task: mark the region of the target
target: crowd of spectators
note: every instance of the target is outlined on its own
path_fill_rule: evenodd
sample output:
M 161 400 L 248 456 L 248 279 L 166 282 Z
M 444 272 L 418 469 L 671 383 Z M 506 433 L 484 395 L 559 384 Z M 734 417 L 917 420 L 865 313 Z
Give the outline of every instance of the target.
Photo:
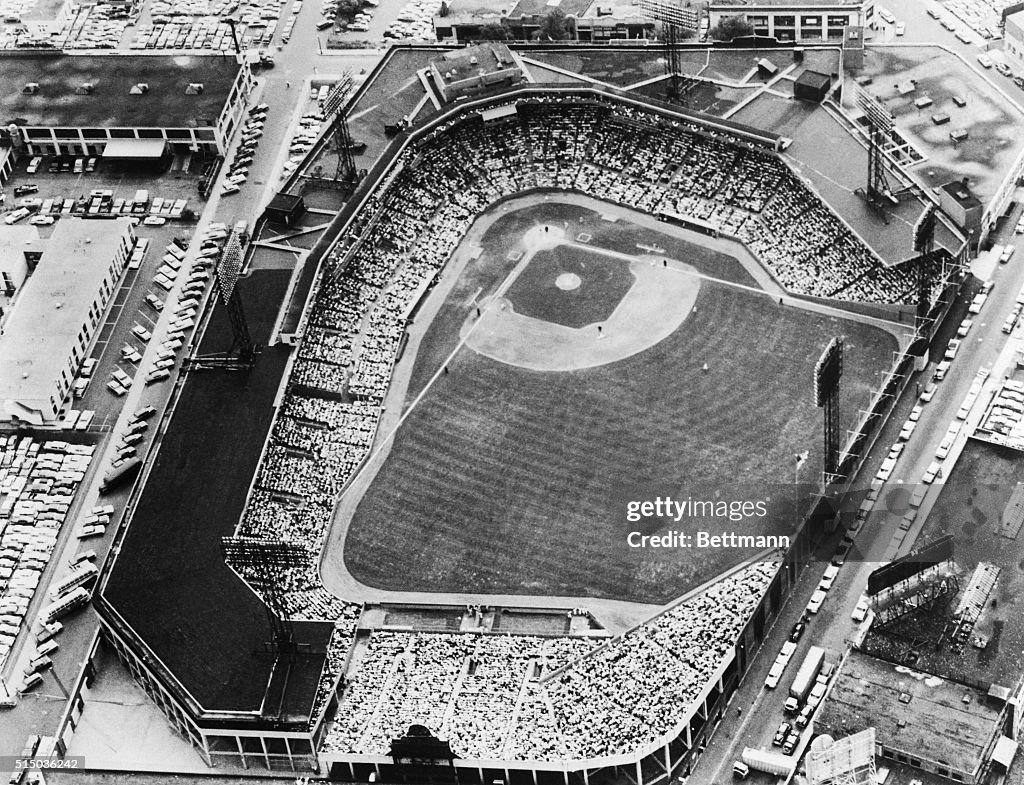
M 890 302 L 903 296 L 905 280 L 890 273 L 774 153 L 705 128 L 666 119 L 639 107 L 594 101 L 532 101 L 500 121 L 488 122 L 469 112 L 408 146 L 323 265 L 300 329 L 300 346 L 238 536 L 305 545 L 311 557 L 285 571 L 281 581 L 289 613 L 298 618 L 327 618 L 350 607 L 331 600 L 314 569 L 338 497 L 369 455 L 408 319 L 478 215 L 493 201 L 533 188 L 571 189 L 654 214 L 671 212 L 700 219 L 744 241 L 791 291 L 811 295 Z M 613 753 L 664 736 L 723 659 L 775 569 L 770 565 L 750 569 L 585 658 L 548 680 L 533 683 L 529 674 L 543 670 L 528 638 L 384 633 L 374 635 L 354 682 L 348 687 L 329 746 L 340 750 L 381 753 L 393 737 L 415 722 L 449 734 L 460 754 L 566 755 L 588 757 Z M 547 722 L 557 729 L 558 742 L 533 730 Z M 492 655 L 486 649 L 495 639 L 512 648 Z M 479 713 L 466 706 L 487 703 Z
M 736 640 L 760 600 L 778 565 L 768 562 L 755 564 L 715 585 L 692 600 L 683 603 L 578 662 L 552 679 L 548 687 L 559 725 L 580 730 L 566 739 L 569 754 L 578 759 L 619 753 L 667 735 L 682 719 L 677 708 L 696 699 Z
M 722 667 L 779 567 L 777 562 L 759 562 L 748 566 L 630 632 L 598 646 L 590 638 L 519 636 L 479 633 L 374 632 L 343 695 L 336 720 L 325 740 L 324 751 L 357 754 L 387 754 L 391 740 L 405 733 L 411 724 L 422 724 L 448 742 L 458 757 L 474 759 L 523 759 L 552 761 L 624 754 L 679 732 L 691 706 Z
M 587 638 L 552 638 L 471 633 L 406 633 L 374 631 L 356 673 L 346 689 L 325 749 L 350 752 L 386 753 L 392 739 L 405 733 L 411 724 L 422 724 L 451 741 L 452 747 L 463 757 L 498 758 L 505 754 L 508 734 L 515 726 L 518 716 L 538 711 L 547 714 L 538 723 L 554 725 L 547 704 L 534 696 L 529 705 L 519 699 L 528 683 L 536 694 L 538 675 L 565 666 L 595 645 Z M 547 743 L 540 739 L 521 739 L 518 746 Z
M 322 711 L 328 702 L 344 669 L 354 639 L 361 610 L 357 605 L 349 603 L 337 618 L 325 655 L 325 660 L 310 718 L 310 728 L 314 727 Z

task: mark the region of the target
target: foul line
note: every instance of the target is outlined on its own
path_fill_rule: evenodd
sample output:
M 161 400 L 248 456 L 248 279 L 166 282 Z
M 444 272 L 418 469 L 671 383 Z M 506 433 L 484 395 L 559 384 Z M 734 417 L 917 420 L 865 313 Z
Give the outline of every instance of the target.
M 345 498 L 361 476 L 389 444 L 399 429 L 420 403 L 457 354 L 469 340 L 473 333 L 483 321 L 485 315 L 496 301 L 500 299 L 533 258 L 538 248 L 527 249 L 523 257 L 509 273 L 481 311 L 480 315 L 442 363 L 398 420 L 387 435 L 382 438 L 377 446 L 366 459 L 359 470 L 348 481 L 346 490 L 338 497 L 335 507 Z
M 481 310 L 481 314 L 461 338 L 391 429 L 379 442 L 366 459 L 359 470 L 349 479 L 346 489 L 336 500 L 335 507 L 345 498 L 361 476 L 376 460 L 408 418 L 415 410 L 457 354 L 462 350 L 495 302 L 500 300 L 541 248 L 529 247 L 523 257 L 509 273 Z M 780 297 L 791 306 L 810 312 L 816 311 L 844 319 L 866 323 L 882 328 L 890 328 L 900 323 L 878 318 L 844 311 L 836 307 L 806 302 L 787 294 Z M 631 262 L 648 262 L 654 266 L 659 259 L 671 259 L 663 255 L 656 258 L 645 256 L 635 256 L 597 246 L 582 244 L 566 237 L 558 244 L 597 253 Z M 776 296 L 759 287 L 719 278 L 694 270 L 681 269 L 673 265 L 668 268 L 672 272 L 714 282 L 773 299 Z M 680 260 L 670 260 L 682 264 Z

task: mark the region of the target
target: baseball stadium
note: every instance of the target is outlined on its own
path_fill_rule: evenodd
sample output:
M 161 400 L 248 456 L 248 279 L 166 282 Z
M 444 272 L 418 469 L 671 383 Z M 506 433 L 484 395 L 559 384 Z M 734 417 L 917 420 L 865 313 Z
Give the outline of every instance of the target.
M 260 354 L 244 373 L 189 373 L 180 380 L 159 450 L 133 491 L 131 514 L 95 599 L 107 642 L 206 763 L 323 773 L 337 779 L 527 783 L 662 782 L 689 773 L 816 541 L 835 517 L 817 494 L 825 452 L 812 384 L 817 360 L 836 337 L 844 340 L 843 407 L 837 426 L 853 434 L 839 465 L 849 475 L 866 452 L 887 377 L 908 358 L 926 264 L 929 306 L 940 310 L 959 281 L 964 239 L 949 227 L 947 247 L 917 260 L 904 221 L 865 240 L 860 218 L 839 212 L 781 151 L 795 142 L 776 133 L 602 85 L 523 83 L 442 105 L 390 138 L 315 250 L 298 284 L 276 270 L 252 269 L 237 282 Z M 635 547 L 642 538 L 701 529 L 740 547 Z M 723 514 L 629 516 L 649 500 L 703 501 Z M 229 318 L 215 305 L 199 352 L 224 350 Z M 278 311 L 294 289 L 304 298 L 300 315 L 285 333 Z M 349 115 L 382 75 L 387 59 L 350 100 Z M 903 212 L 919 216 L 928 200 L 907 192 Z

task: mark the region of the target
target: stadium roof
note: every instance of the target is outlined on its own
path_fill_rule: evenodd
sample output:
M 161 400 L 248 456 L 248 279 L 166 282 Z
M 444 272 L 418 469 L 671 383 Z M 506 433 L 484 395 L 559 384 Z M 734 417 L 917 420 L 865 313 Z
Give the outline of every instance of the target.
M 191 127 L 214 126 L 227 100 L 240 68 L 234 58 L 217 55 L 145 55 L 34 53 L 6 52 L 0 55 L 0 120 L 5 125 L 11 122 L 32 126 L 88 128 L 113 127 Z M 203 90 L 197 94 L 185 95 L 189 84 L 203 84 Z M 148 85 L 148 91 L 131 95 L 130 90 L 139 83 Z M 28 84 L 39 84 L 33 92 L 23 92 Z
M 251 712 L 250 721 L 258 722 L 275 662 L 263 653 L 271 634 L 264 604 L 225 563 L 221 538 L 231 535 L 241 514 L 274 412 L 274 400 L 290 351 L 283 347 L 264 347 L 253 369 L 245 373 L 189 374 L 176 408 L 96 607 L 121 635 L 135 635 L 206 712 Z M 332 627 L 331 623 L 294 623 L 296 637 L 309 654 L 297 658 L 286 686 L 268 703 L 281 703 L 284 720 L 305 725 L 312 709 Z M 288 271 L 258 271 L 237 284 L 251 310 L 250 325 L 254 340 L 265 344 L 290 278 Z M 201 354 L 224 350 L 230 343 L 231 329 L 219 300 L 200 348 Z
M 470 46 L 462 49 L 444 53 L 433 63 L 441 77 L 447 82 L 458 82 L 472 76 L 500 72 L 518 66 L 506 44 L 496 42 Z
M 971 687 L 884 661 L 853 650 L 846 660 L 816 721 L 819 731 L 827 731 L 836 737 L 849 735 L 875 726 L 878 741 L 884 747 L 967 772 L 975 771 L 994 738 L 1000 734 L 1000 712 L 989 703 L 986 693 Z
M 57 392 L 58 383 L 82 328 L 90 319 L 90 308 L 96 299 L 122 237 L 130 230 L 129 218 L 119 218 L 112 223 L 78 219 L 64 219 L 58 223 L 51 237 L 45 242 L 39 264 L 22 288 L 0 338 L 0 400 L 29 402 L 46 401 Z

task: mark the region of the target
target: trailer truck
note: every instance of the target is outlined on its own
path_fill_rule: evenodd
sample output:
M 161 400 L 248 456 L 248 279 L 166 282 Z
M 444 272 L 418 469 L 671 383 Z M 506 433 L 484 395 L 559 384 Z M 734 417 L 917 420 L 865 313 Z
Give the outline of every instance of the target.
M 796 765 L 796 761 L 794 757 L 756 748 L 746 747 L 742 753 L 740 762 L 751 769 L 788 778 L 793 775 Z M 734 763 L 734 773 L 739 773 Z
M 805 657 L 790 688 L 790 696 L 786 703 L 786 709 L 792 712 L 798 711 L 800 705 L 805 699 L 813 686 L 824 661 L 824 649 L 818 646 L 812 646 Z

